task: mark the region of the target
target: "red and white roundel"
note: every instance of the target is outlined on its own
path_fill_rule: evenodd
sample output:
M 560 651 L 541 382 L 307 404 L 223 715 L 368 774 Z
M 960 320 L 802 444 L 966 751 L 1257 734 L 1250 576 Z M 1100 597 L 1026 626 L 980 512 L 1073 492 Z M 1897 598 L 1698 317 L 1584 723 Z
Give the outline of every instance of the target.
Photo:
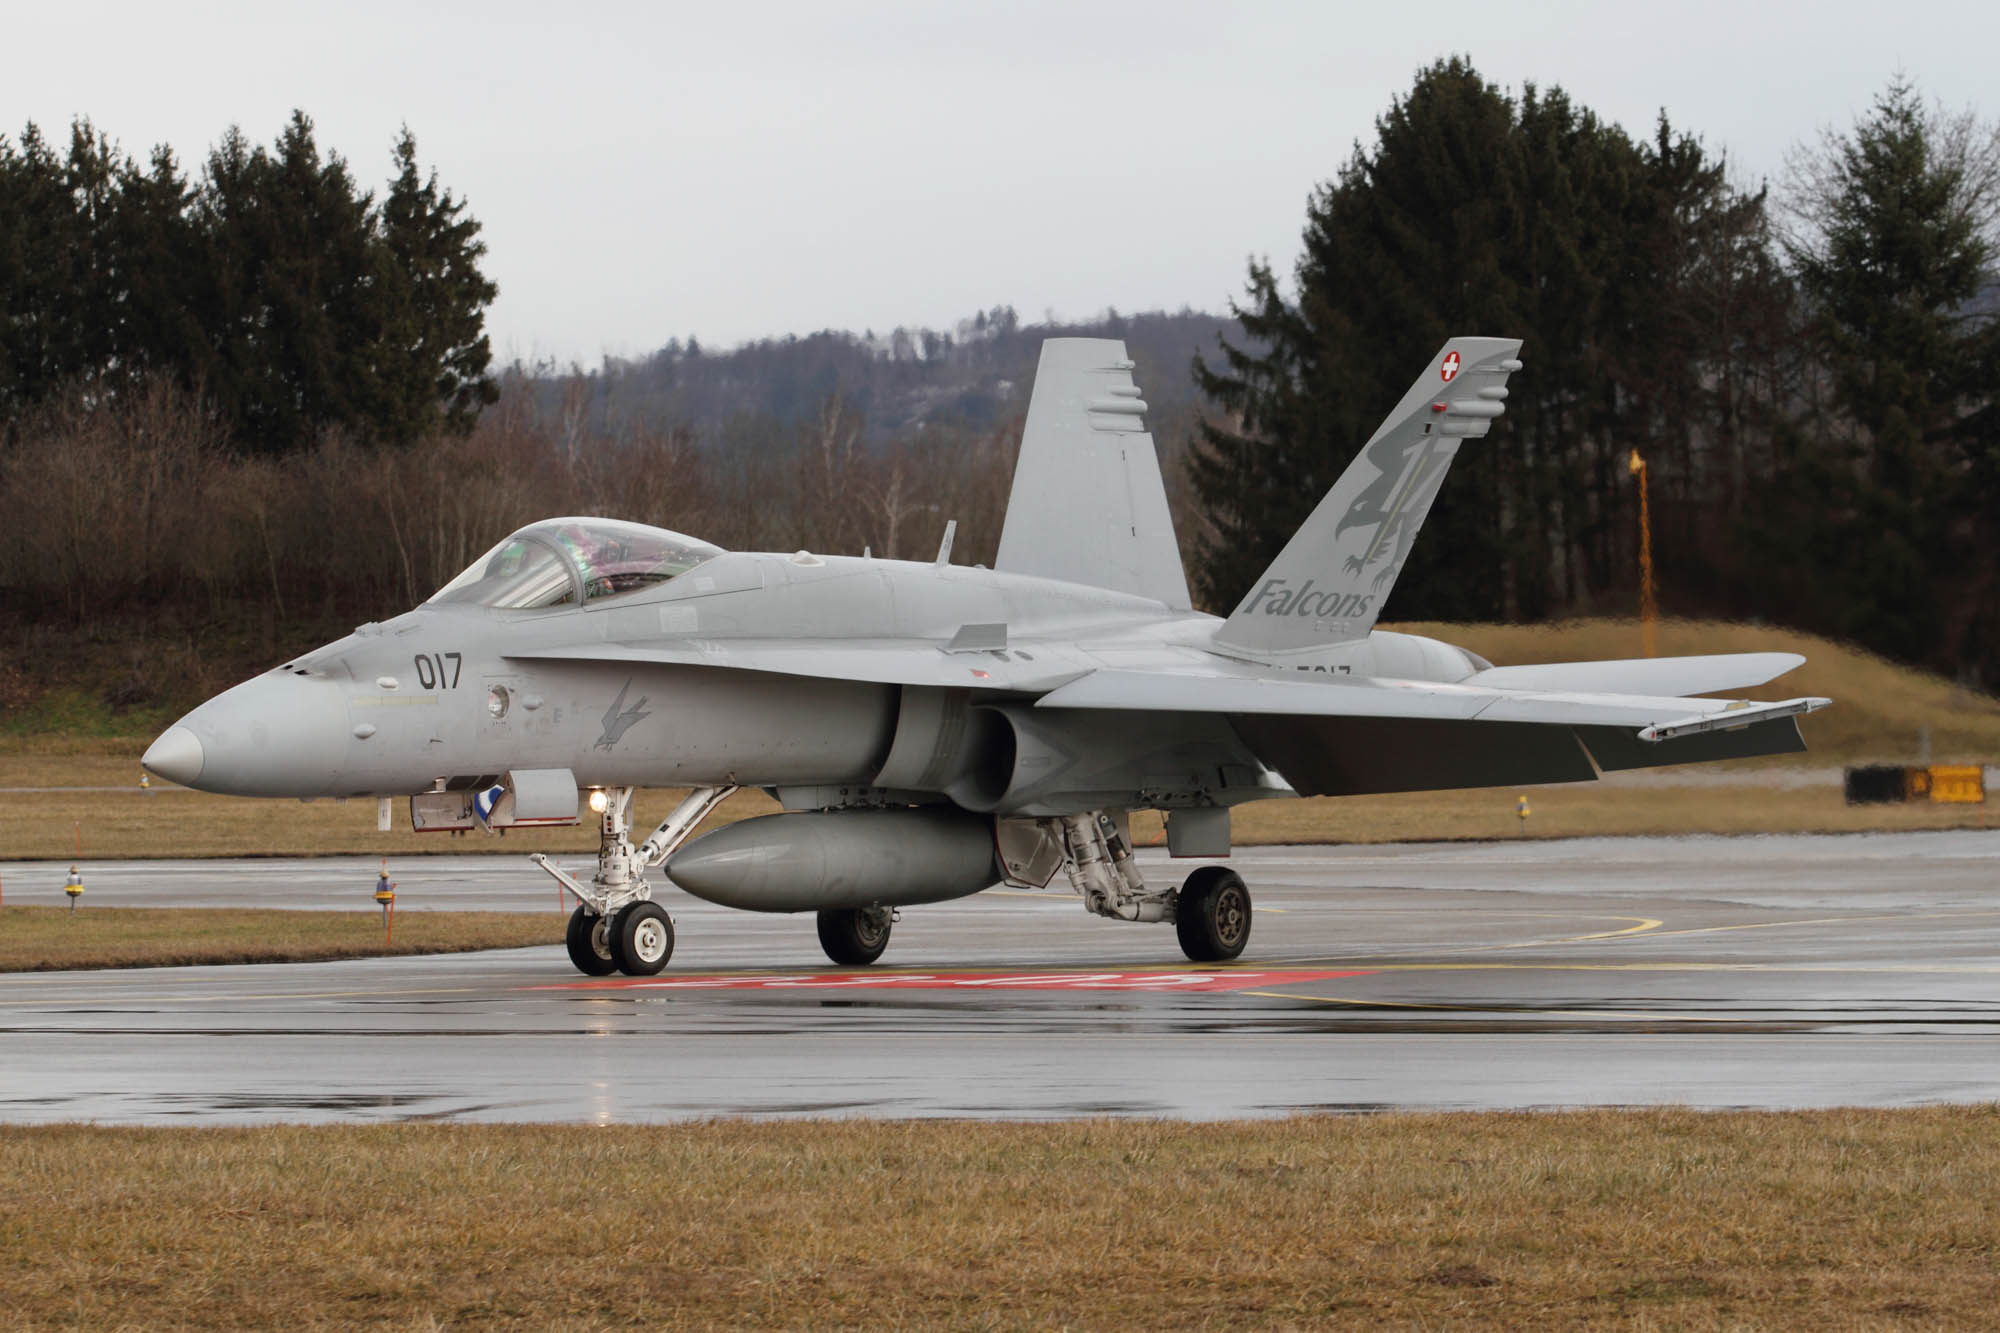
M 1441 365 L 1441 379 L 1446 382 L 1451 381 L 1459 371 L 1461 358 L 1456 350 L 1446 353 Z

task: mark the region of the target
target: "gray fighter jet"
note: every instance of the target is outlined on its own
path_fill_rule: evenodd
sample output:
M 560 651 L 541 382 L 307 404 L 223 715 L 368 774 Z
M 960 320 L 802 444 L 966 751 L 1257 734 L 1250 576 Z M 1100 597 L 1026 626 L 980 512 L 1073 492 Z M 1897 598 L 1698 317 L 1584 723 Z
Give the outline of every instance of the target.
M 1802 750 L 1795 717 L 1828 701 L 1691 697 L 1761 684 L 1801 663 L 1797 655 L 1774 653 L 1501 667 L 1444 642 L 1372 628 L 1456 454 L 1503 412 L 1518 341 L 1456 337 L 1441 349 L 1276 560 L 1225 620 L 1192 610 L 1139 389 L 1120 341 L 1065 338 L 1044 343 L 995 569 L 950 564 L 950 529 L 933 564 L 820 553 L 735 553 L 664 529 L 594 518 L 553 518 L 513 533 L 420 607 L 296 658 L 205 703 L 162 734 L 142 760 L 155 775 L 214 793 L 295 798 L 407 796 L 417 830 L 494 830 L 598 820 L 601 849 L 588 880 L 534 857 L 578 901 L 567 932 L 570 957 L 584 973 L 657 974 L 674 949 L 673 925 L 645 876 L 656 869 L 689 894 L 748 911 L 816 913 L 823 949 L 836 964 L 866 964 L 881 956 L 898 908 L 1065 877 L 1091 913 L 1133 922 L 1171 922 L 1189 959 L 1234 959 L 1250 938 L 1251 895 L 1227 859 L 1232 807 L 1247 800 L 1595 780 L 1598 772 Z M 1148 883 L 1130 851 L 1129 811 L 1164 810 L 1171 855 L 1204 861 L 1177 886 Z M 639 785 L 690 788 L 670 818 L 634 845 L 630 801 Z M 768 790 L 784 810 L 688 837 L 739 786 Z

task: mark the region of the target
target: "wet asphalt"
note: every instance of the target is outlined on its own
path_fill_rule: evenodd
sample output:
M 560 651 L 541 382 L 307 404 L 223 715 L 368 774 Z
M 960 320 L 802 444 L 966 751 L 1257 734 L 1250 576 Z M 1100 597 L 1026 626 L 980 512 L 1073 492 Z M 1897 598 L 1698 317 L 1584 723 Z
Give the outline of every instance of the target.
M 1196 969 L 1180 957 L 1171 928 L 1092 919 L 1068 892 L 999 892 L 904 912 L 882 963 L 853 972 L 826 965 L 809 918 L 732 913 L 666 890 L 679 935 L 673 963 L 659 978 L 586 980 L 566 963 L 553 884 L 519 858 L 464 855 L 391 861 L 401 912 L 479 907 L 546 914 L 550 944 L 520 951 L 298 965 L 0 975 L 0 1120 L 189 1124 L 435 1119 L 617 1123 L 722 1115 L 1058 1118 L 1101 1114 L 1204 1118 L 1338 1111 L 1659 1104 L 1778 1108 L 2000 1100 L 2000 831 L 1826 837 L 1631 839 L 1242 850 L 1234 859 L 1258 904 L 1251 948 L 1236 966 Z M 87 905 L 372 907 L 373 858 L 87 864 Z M 0 864 L 7 902 L 60 902 L 65 863 Z M 1177 878 L 1187 866 L 1144 853 L 1149 878 Z

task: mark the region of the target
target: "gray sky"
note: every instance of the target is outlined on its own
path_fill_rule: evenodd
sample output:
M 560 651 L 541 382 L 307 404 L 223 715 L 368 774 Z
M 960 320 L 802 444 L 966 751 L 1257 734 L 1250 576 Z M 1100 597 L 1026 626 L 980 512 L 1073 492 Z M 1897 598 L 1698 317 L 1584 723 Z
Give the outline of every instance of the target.
M 1987 3 L 1516 3 L 1052 3 L 600 3 L 88 3 L 15 8 L 0 55 L 0 129 L 12 135 L 30 118 L 52 132 L 86 114 L 136 156 L 164 141 L 193 169 L 229 123 L 267 144 L 299 106 L 366 183 L 386 180 L 393 135 L 407 121 L 424 159 L 484 223 L 489 273 L 502 288 L 488 321 L 501 357 L 635 355 L 692 333 L 713 344 L 814 329 L 947 325 L 981 307 L 1012 303 L 1025 318 L 1181 306 L 1216 309 L 1240 289 L 1249 254 L 1291 266 L 1310 188 L 1330 176 L 1422 64 L 1461 51 L 1495 82 L 1553 84 L 1640 135 L 1661 109 L 1729 154 L 1746 180 L 1778 173 L 1788 144 L 1850 121 L 1899 68 L 1948 105 L 2000 112 L 1991 91 L 2000 6 Z

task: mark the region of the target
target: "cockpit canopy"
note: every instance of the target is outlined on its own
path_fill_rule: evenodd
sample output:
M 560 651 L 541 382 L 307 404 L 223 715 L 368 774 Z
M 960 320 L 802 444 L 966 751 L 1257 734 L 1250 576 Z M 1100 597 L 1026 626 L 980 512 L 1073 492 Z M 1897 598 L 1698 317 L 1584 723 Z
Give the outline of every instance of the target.
M 720 547 L 672 531 L 624 521 L 595 518 L 557 518 L 530 525 L 503 540 L 429 599 L 431 604 L 454 603 L 505 609 L 533 609 L 579 604 L 659 585 L 723 553 Z

